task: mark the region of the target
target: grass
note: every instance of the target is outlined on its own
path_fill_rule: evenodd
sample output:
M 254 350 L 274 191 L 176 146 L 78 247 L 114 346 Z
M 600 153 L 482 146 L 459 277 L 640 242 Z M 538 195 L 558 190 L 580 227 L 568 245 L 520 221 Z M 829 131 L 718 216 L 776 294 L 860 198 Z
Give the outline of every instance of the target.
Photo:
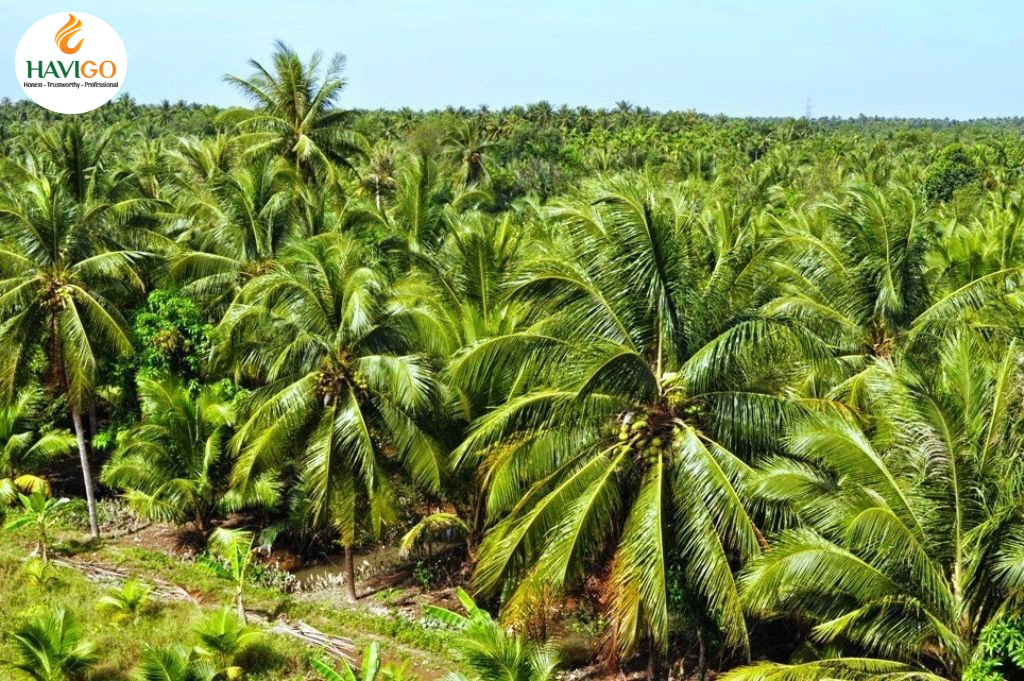
M 146 580 L 161 579 L 186 589 L 200 604 L 152 600 L 139 620 L 114 626 L 95 607 L 96 601 L 114 585 L 91 581 L 75 568 L 51 566 L 55 579 L 48 585 L 35 584 L 24 570 L 25 560 L 34 548 L 34 538 L 28 530 L 2 533 L 0 541 L 0 628 L 10 630 L 29 617 L 61 605 L 77 615 L 86 638 L 96 643 L 103 659 L 89 681 L 134 681 L 133 670 L 146 648 L 195 643 L 192 631 L 204 613 L 232 602 L 232 587 L 202 566 L 159 551 L 107 541 L 85 542 L 79 528 L 65 523 L 54 546 L 55 557 L 72 556 L 82 560 L 106 564 Z M 297 598 L 278 589 L 254 585 L 246 589 L 246 608 L 266 615 L 304 621 L 328 633 L 352 639 L 360 648 L 372 640 L 380 641 L 386 662 L 406 663 L 433 678 L 454 667 L 446 643 L 447 634 L 425 622 L 412 621 L 388 609 L 385 593 L 371 603 L 390 613 L 385 616 L 309 596 Z M 287 637 L 267 633 L 260 645 L 251 651 L 248 680 L 303 681 L 320 678 L 308 663 L 319 656 L 318 651 Z M 0 639 L 0 660 L 10 660 L 15 653 L 9 641 Z M 3 679 L 8 670 L 0 670 Z

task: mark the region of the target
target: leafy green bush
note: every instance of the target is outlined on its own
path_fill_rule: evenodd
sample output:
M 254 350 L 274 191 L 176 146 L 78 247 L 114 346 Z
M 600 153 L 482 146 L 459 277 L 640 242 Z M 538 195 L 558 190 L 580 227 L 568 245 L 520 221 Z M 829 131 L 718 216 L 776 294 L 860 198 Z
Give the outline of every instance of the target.
M 157 377 L 172 374 L 187 380 L 197 380 L 202 373 L 202 363 L 209 350 L 209 340 L 213 327 L 205 319 L 193 300 L 173 290 L 159 289 L 150 293 L 145 306 L 135 316 L 133 326 L 138 354 L 135 360 L 135 368 L 140 375 Z
M 956 191 L 974 183 L 980 178 L 981 172 L 977 164 L 962 146 L 958 144 L 951 144 L 942 149 L 925 171 L 924 182 L 925 193 L 930 201 L 946 202 L 952 199 Z
M 973 659 L 964 674 L 964 681 L 1003 681 L 1019 678 L 1024 671 L 1024 618 L 1015 617 L 1010 619 L 996 621 L 987 626 L 982 633 Z

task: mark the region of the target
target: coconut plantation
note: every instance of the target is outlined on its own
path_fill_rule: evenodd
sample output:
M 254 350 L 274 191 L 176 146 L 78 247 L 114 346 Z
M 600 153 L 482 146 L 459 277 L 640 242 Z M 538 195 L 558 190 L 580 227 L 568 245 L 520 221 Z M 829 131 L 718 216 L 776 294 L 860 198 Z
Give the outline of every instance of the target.
M 125 94 L 85 115 L 56 115 L 26 100 L 0 105 L 0 677 L 17 681 L 534 681 L 590 679 L 1002 681 L 1024 678 L 1024 142 L 1021 119 L 741 118 L 649 109 L 622 101 L 608 109 L 532 104 L 507 108 L 360 109 L 348 104 L 343 57 L 308 53 L 278 41 L 271 54 L 225 75 L 223 86 L 246 105 L 142 104 Z

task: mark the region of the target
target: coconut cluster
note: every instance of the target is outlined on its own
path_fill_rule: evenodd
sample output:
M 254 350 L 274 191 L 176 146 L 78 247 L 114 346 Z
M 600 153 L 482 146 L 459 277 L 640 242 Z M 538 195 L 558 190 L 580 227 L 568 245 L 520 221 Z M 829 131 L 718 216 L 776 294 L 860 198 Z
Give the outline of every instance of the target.
M 345 392 L 352 386 L 361 397 L 367 390 L 368 384 L 364 377 L 357 372 L 352 372 L 346 362 L 340 366 L 334 365 L 325 365 L 316 375 L 316 390 L 318 395 L 325 400 L 325 404 L 329 404 L 337 397 Z
M 72 287 L 67 281 L 62 278 L 49 279 L 45 287 L 44 292 L 47 307 L 52 310 L 61 310 L 65 309 L 67 302 L 73 291 Z
M 671 443 L 674 437 L 681 435 L 682 431 L 679 425 L 674 422 L 671 413 L 647 412 L 639 415 L 627 414 L 621 420 L 618 434 L 619 446 L 618 453 L 628 454 L 641 461 L 651 461 L 662 453 L 663 449 Z

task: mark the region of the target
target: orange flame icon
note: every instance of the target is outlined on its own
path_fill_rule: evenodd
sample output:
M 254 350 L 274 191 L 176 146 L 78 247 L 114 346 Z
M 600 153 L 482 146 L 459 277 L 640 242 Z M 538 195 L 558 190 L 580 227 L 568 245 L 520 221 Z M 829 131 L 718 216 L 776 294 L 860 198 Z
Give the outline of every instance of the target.
M 70 46 L 69 41 L 81 30 L 83 25 L 81 20 L 77 19 L 74 14 L 69 14 L 69 21 L 55 34 L 55 42 L 61 51 L 66 54 L 72 54 L 77 53 L 85 39 L 81 37 L 75 46 Z

